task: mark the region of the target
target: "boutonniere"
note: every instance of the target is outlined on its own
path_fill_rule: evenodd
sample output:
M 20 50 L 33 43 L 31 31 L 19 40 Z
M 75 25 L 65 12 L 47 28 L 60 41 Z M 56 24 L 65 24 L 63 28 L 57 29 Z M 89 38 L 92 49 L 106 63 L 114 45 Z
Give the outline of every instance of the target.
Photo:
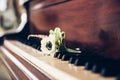
M 53 29 L 55 30 L 51 30 L 50 29 L 49 34 L 48 36 L 36 35 L 29 35 L 28 38 L 29 40 L 29 37 L 35 37 L 42 38 L 41 43 L 41 51 L 44 52 L 42 53 L 46 55 L 55 56 L 53 55 L 57 52 L 61 52 L 74 53 L 81 53 L 81 51 L 74 50 L 66 47 L 64 39 L 65 39 L 65 32 L 61 31 L 61 29 L 57 27 L 58 28 Z

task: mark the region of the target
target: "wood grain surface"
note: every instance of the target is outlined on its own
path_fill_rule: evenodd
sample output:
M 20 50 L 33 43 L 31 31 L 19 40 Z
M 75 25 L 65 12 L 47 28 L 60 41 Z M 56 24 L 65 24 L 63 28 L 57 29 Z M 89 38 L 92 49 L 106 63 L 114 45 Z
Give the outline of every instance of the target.
M 69 0 L 65 2 L 57 4 L 58 5 L 51 5 L 54 0 L 48 0 L 45 5 L 45 1 L 35 3 L 35 1 L 31 2 L 30 9 L 30 19 L 31 23 L 30 26 L 31 30 L 30 30 L 32 34 L 48 34 L 48 32 L 50 29 L 54 29 L 56 27 L 60 27 L 66 34 L 66 40 L 72 42 L 67 44 L 71 46 L 79 47 L 80 45 L 81 44 L 85 46 L 89 46 L 94 47 L 92 46 L 98 47 L 104 49 L 104 53 L 103 54 L 99 54 L 101 55 L 118 59 L 120 58 L 120 53 L 119 49 L 120 45 L 120 31 L 119 33 L 120 27 L 120 1 L 118 0 L 94 0 L 90 1 L 86 0 Z M 39 8 L 35 9 L 35 5 L 39 5 Z M 43 7 L 45 6 L 50 4 L 47 3 L 50 3 L 51 6 L 47 7 Z M 57 2 L 61 1 L 65 1 L 63 0 L 60 0 Z M 31 4 L 34 2 L 34 5 Z

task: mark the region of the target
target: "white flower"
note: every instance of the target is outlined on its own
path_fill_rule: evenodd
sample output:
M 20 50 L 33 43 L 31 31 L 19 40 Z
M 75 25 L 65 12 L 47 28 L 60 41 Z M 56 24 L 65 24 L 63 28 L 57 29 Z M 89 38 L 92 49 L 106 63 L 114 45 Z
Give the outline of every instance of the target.
M 41 43 L 41 49 L 44 54 L 52 55 L 57 51 L 55 43 L 56 43 L 56 40 L 55 35 L 49 35 L 48 37 L 42 38 Z
M 61 32 L 60 28 L 55 28 L 54 32 L 53 30 L 50 30 L 49 32 L 49 36 L 44 38 L 42 38 L 41 43 L 41 49 L 44 54 L 53 55 L 58 51 L 59 51 L 59 47 L 61 46 L 62 42 L 62 41 L 64 38 L 65 37 L 64 32 Z
M 77 53 L 81 53 L 81 51 L 77 51 L 66 47 L 63 40 L 64 40 L 65 36 L 65 33 L 64 32 L 59 29 L 61 28 L 55 28 L 54 30 L 50 30 L 49 32 L 49 36 L 35 35 L 29 35 L 28 38 L 29 40 L 29 37 L 35 37 L 42 38 L 41 43 L 41 49 L 43 53 L 43 54 L 47 55 L 54 56 L 55 53 L 58 52 L 62 52 Z

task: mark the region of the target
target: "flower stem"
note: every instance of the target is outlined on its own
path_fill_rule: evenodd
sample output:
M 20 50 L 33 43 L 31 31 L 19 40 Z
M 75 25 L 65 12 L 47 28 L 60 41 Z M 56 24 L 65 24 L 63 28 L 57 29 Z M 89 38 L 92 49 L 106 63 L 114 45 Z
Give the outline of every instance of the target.
M 81 53 L 81 51 L 73 50 L 75 49 L 66 48 L 66 51 L 72 53 Z
M 61 44 L 59 48 L 59 51 L 62 52 L 75 53 L 81 53 L 81 51 L 73 50 L 75 49 L 68 48 L 63 44 Z
M 29 39 L 31 37 L 42 38 L 44 38 L 48 36 L 46 35 L 38 35 L 30 34 L 32 35 L 28 35 L 27 39 Z

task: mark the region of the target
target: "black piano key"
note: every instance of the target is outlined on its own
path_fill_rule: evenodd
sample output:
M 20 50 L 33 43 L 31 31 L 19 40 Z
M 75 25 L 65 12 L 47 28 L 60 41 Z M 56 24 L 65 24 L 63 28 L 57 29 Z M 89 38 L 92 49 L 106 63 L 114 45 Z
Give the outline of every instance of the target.
M 74 65 L 77 66 L 84 66 L 87 61 L 87 58 L 85 57 L 80 57 L 76 59 Z
M 109 68 L 102 68 L 101 73 L 101 75 L 105 77 L 114 76 L 116 75 L 114 70 L 113 70 Z
M 102 68 L 102 66 L 98 64 L 94 64 L 92 68 L 92 72 L 96 73 L 100 73 Z
M 78 53 L 71 53 L 65 52 L 63 55 L 61 60 L 65 61 L 69 61 L 71 57 L 75 56 L 76 57 L 80 54 Z
M 105 67 L 107 68 L 102 68 L 101 73 L 101 75 L 107 77 L 111 76 L 115 76 L 119 74 L 120 72 L 120 70 L 112 67 L 112 68 Z
M 104 65 L 101 70 L 101 75 L 104 76 L 115 76 L 119 74 L 120 72 L 120 62 L 118 60 L 108 59 L 105 61 L 104 60 Z
M 119 73 L 116 77 L 116 80 L 120 80 L 120 75 Z
M 80 53 L 76 53 L 68 52 L 57 52 L 54 56 L 54 57 L 58 57 L 57 58 L 62 60 L 63 61 L 67 61 L 71 59 L 69 58 L 76 56 L 76 58 L 79 54 L 80 56 Z
M 96 59 L 92 68 L 92 72 L 96 73 L 100 73 L 103 66 L 104 68 L 105 64 L 105 59 L 100 56 L 96 56 Z
M 40 51 L 41 51 L 41 47 L 37 45 L 37 48 L 36 49 Z
M 61 53 L 59 53 L 57 57 L 58 59 L 62 59 L 63 54 Z
M 70 58 L 69 59 L 69 63 L 74 64 L 77 58 L 83 54 L 79 53 L 75 53 L 77 54 L 72 54 Z
M 32 47 L 36 49 L 41 51 L 40 48 L 40 44 L 41 46 L 40 40 L 33 38 L 28 39 L 30 40 L 24 39 L 22 39 L 18 38 L 18 41 L 22 42 L 22 43 Z
M 79 56 L 79 57 L 75 59 L 74 65 L 77 66 L 84 66 L 87 61 L 87 58 L 84 56 Z
M 98 66 L 96 66 L 99 62 L 99 57 L 96 55 L 98 54 L 89 56 L 88 60 L 85 64 L 85 69 L 87 70 L 91 70 L 95 71 L 95 70 L 100 68 L 95 68 Z
M 75 63 L 76 57 L 70 57 L 69 62 L 70 63 L 72 64 Z
M 94 64 L 90 62 L 86 62 L 85 65 L 85 69 L 87 70 L 91 70 L 92 69 Z
M 92 70 L 93 67 L 96 62 L 96 56 L 88 56 L 88 58 L 85 64 L 85 69 L 88 70 Z
M 37 45 L 36 44 L 32 44 L 31 46 L 36 49 L 37 49 Z
M 64 61 L 68 61 L 70 59 L 71 55 L 67 54 L 65 54 L 63 55 L 61 60 Z
M 92 66 L 94 61 L 94 53 L 93 52 L 85 51 L 87 52 L 83 52 L 82 55 L 81 55 L 76 59 L 74 64 L 77 66 L 85 66 L 86 63 L 86 69 L 88 69 L 88 67 L 93 67 Z M 88 65 L 89 63 L 90 65 Z M 92 69 L 93 68 L 91 68 L 91 69 Z M 91 65 L 91 64 L 92 64 L 92 65 Z
M 79 55 L 77 53 L 73 53 L 63 52 L 56 52 L 54 55 L 54 57 L 60 59 L 64 61 L 65 59 L 65 61 L 68 60 L 73 56 Z
M 26 42 L 25 44 L 31 46 L 32 44 L 30 42 Z
M 57 58 L 59 54 L 59 52 L 57 52 L 54 54 L 54 58 Z

